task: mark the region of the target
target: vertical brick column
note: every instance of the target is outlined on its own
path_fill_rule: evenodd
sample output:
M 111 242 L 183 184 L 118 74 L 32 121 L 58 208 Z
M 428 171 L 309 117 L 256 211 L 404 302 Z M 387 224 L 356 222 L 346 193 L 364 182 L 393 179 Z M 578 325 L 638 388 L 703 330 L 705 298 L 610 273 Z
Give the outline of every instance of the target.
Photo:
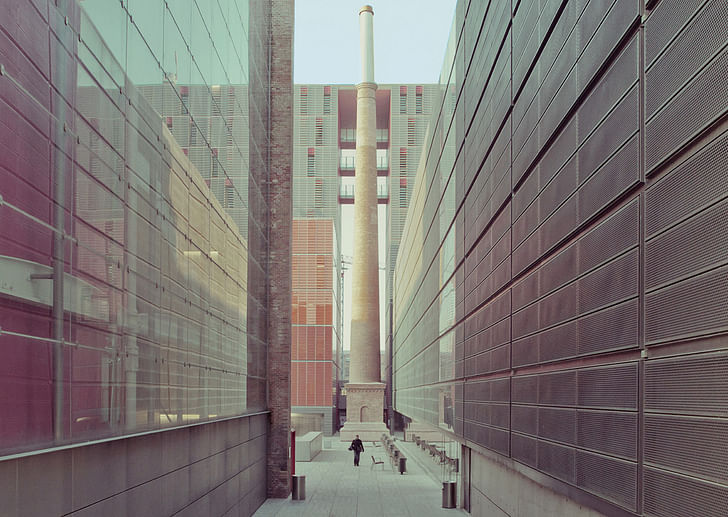
M 269 285 L 268 312 L 269 322 L 267 371 L 268 393 L 268 406 L 271 412 L 271 422 L 267 460 L 268 480 L 267 495 L 271 498 L 286 498 L 290 492 L 291 467 L 289 463 L 288 452 L 290 438 L 290 367 L 291 327 L 291 260 L 292 202 L 293 96 L 293 46 L 294 0 L 271 0 L 270 124 L 269 243 Z

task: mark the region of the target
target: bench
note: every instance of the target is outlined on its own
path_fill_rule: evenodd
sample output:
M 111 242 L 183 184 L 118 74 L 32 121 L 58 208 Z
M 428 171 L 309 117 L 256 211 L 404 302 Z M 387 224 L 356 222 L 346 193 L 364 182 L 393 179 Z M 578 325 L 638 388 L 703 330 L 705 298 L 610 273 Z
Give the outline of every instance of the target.
M 372 462 L 372 466 L 371 464 L 370 470 L 372 470 L 376 465 L 380 465 L 382 466 L 382 470 L 384 470 L 384 461 L 378 460 L 377 461 L 373 455 L 371 456 Z

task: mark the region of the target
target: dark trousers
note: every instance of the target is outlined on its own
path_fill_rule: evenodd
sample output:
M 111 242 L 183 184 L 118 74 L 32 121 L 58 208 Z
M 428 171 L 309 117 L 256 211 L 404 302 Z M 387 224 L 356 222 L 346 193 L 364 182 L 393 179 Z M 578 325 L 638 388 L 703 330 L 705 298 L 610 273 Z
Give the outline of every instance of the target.
M 354 464 L 355 466 L 359 466 L 360 452 L 361 451 L 355 450 L 354 453 Z

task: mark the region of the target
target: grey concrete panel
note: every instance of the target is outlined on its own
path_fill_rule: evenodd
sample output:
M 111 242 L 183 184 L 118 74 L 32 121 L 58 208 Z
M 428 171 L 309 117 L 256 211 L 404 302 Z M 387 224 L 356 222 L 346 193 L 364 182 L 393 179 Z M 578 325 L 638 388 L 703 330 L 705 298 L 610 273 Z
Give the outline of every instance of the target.
M 226 480 L 225 470 L 226 472 L 225 459 L 225 450 L 219 453 L 214 455 L 209 458 L 210 472 L 210 486 L 215 487 L 222 484 Z
M 163 504 L 162 498 L 163 484 L 163 480 L 160 478 L 145 483 L 132 489 L 127 492 L 127 499 L 128 515 L 136 517 L 154 517 L 164 515 L 162 510 Z
M 210 511 L 209 515 L 214 516 L 220 516 L 225 514 L 231 505 L 227 498 L 227 490 L 226 483 L 223 483 L 216 487 L 210 492 L 208 496 L 210 507 Z
M 162 446 L 163 434 L 152 434 L 127 440 L 127 454 L 126 458 L 127 486 L 134 486 L 159 477 L 163 474 L 163 448 Z
M 224 452 L 225 472 L 225 477 L 230 478 L 237 474 L 240 470 L 240 464 L 241 466 L 240 457 L 241 453 L 242 445 L 236 445 L 229 448 Z
M 239 474 L 239 482 L 240 496 L 241 500 L 244 496 L 246 496 L 250 493 L 251 489 L 254 485 L 251 481 L 252 477 L 252 468 L 248 467 Z
M 18 514 L 24 516 L 34 516 L 57 515 L 68 513 L 72 510 L 72 467 L 73 461 L 71 451 L 62 451 L 52 453 L 27 457 L 18 461 Z
M 239 428 L 239 442 L 237 443 L 242 443 L 248 441 L 250 436 L 250 418 L 243 418 L 236 420 L 236 423 Z
M 242 444 L 238 447 L 239 457 L 239 462 L 241 470 L 245 470 L 250 466 L 251 462 L 251 451 L 250 453 L 251 445 L 250 441 Z
M 481 493 L 476 490 L 471 491 L 472 503 L 472 507 L 471 517 L 508 517 L 509 515 L 493 503 Z
M 267 415 L 263 414 L 264 415 L 256 415 L 250 418 L 250 436 L 253 437 L 261 436 L 266 434 L 267 430 L 268 419 Z
M 234 447 L 240 443 L 241 420 L 232 420 L 225 423 L 225 447 L 228 448 Z
M 14 517 L 18 516 L 17 509 L 17 490 L 18 492 L 17 478 L 18 460 L 12 460 L 10 461 L 4 461 L 0 462 L 0 508 L 2 512 L 6 512 L 8 517 Z
M 211 515 L 210 512 L 210 499 L 206 496 L 195 501 L 180 512 L 175 517 L 196 517 L 207 516 Z
M 240 487 L 242 475 L 240 474 L 236 474 L 225 483 L 226 496 L 228 503 L 228 507 L 237 507 L 243 495 L 241 492 Z
M 73 497 L 72 503 L 74 509 L 82 508 L 103 499 L 123 492 L 127 487 L 126 459 L 127 455 L 127 440 L 120 440 L 84 447 L 77 448 L 68 452 L 72 455 L 73 465 L 72 475 Z M 113 468 L 108 467 L 113 464 Z
M 205 458 L 190 465 L 190 474 L 189 499 L 193 500 L 203 496 L 212 488 L 210 479 L 211 469 L 211 462 L 209 458 Z
M 162 466 L 165 473 L 184 467 L 190 463 L 189 439 L 190 441 L 189 429 L 182 429 L 173 431 L 162 433 L 161 445 L 162 451 Z
M 127 493 L 123 492 L 114 496 L 91 505 L 87 506 L 72 513 L 70 517 L 126 517 L 130 515 L 139 516 L 144 515 L 129 512 L 127 504 Z
M 265 459 L 266 453 L 266 447 L 267 443 L 266 436 L 262 435 L 250 441 L 250 446 L 249 450 L 251 462 L 257 462 Z
M 189 498 L 190 472 L 190 467 L 183 467 L 162 477 L 162 515 L 170 515 L 179 510 L 187 503 Z
M 190 456 L 189 460 L 193 463 L 209 456 L 211 449 L 211 433 L 208 429 L 208 426 L 202 425 L 204 426 L 196 426 L 189 428 L 189 433 L 190 439 L 189 444 Z
M 250 517 L 254 514 L 258 507 L 255 506 L 252 502 L 255 498 L 251 495 L 247 495 L 242 499 L 238 505 L 238 517 Z
M 210 454 L 216 454 L 225 450 L 227 438 L 227 428 L 230 423 L 228 421 L 211 424 L 210 440 Z

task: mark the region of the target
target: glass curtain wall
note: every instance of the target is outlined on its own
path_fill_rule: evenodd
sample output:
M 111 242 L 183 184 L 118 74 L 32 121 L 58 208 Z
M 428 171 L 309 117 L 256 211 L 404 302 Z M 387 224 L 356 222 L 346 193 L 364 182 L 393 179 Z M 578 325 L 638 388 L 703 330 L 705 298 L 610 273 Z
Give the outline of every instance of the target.
M 25 24 L 18 40 L 0 40 L 1 53 L 9 56 L 0 79 L 4 159 L 0 167 L 0 390 L 0 455 L 116 435 L 188 424 L 260 410 L 265 406 L 265 301 L 267 204 L 263 181 L 267 172 L 268 125 L 267 86 L 269 7 L 261 0 L 122 0 L 88 0 L 51 5 L 17 2 Z

